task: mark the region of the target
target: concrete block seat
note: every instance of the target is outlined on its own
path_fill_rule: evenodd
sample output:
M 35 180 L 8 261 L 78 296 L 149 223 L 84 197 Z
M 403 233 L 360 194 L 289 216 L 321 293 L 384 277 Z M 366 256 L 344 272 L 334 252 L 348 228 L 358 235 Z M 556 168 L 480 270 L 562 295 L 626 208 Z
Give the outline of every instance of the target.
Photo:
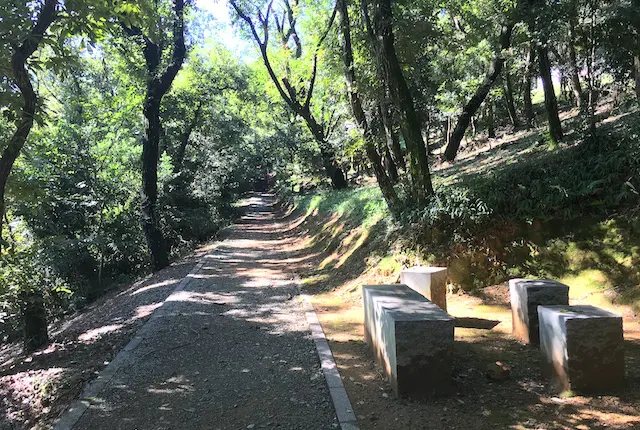
M 622 318 L 608 311 L 588 305 L 578 306 L 538 306 L 538 315 L 540 330 L 540 345 L 542 356 L 542 373 L 552 379 L 558 389 L 580 392 L 593 392 L 606 391 L 618 388 L 624 384 L 624 351 Z
M 454 338 L 454 319 L 439 307 L 406 285 L 367 285 L 362 288 L 364 316 L 365 339 L 397 396 L 401 398 L 425 398 L 450 393 L 452 389 L 452 365 Z
M 569 287 L 556 281 L 550 280 L 522 279 L 513 279 L 509 281 L 509 287 L 513 326 L 513 334 L 517 339 L 526 344 L 532 344 L 536 345 L 539 343 L 538 320 L 538 314 L 537 309 L 539 305 L 568 305 L 569 297 Z
M 401 283 L 408 286 L 422 295 L 437 305 L 443 310 L 447 311 L 446 290 L 446 284 L 448 273 L 447 268 L 439 267 L 417 266 L 401 270 Z

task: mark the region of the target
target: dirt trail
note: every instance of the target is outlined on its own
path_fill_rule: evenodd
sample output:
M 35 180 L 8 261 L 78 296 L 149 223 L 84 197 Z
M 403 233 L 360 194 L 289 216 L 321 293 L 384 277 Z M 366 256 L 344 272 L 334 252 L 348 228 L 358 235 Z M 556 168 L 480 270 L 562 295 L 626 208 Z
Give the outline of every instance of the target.
M 286 224 L 280 222 L 273 207 L 274 199 L 267 195 L 257 195 L 247 200 L 248 210 L 238 223 L 228 229 L 227 238 L 203 258 L 201 271 L 190 277 L 183 290 L 172 294 L 138 335 L 142 338 L 139 344 L 125 355 L 119 368 L 100 392 L 82 400 L 90 405 L 72 429 L 224 429 L 267 428 L 294 429 L 329 429 L 338 427 L 334 410 L 297 291 L 293 273 L 288 266 Z

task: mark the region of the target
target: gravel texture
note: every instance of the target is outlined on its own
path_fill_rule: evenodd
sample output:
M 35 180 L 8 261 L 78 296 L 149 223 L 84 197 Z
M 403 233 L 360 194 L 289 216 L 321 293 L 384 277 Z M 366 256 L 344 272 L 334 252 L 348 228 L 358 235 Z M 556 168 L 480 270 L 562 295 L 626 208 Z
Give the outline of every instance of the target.
M 160 311 L 160 317 L 152 319 L 143 329 L 143 338 L 99 395 L 84 400 L 91 404 L 73 429 L 248 429 L 257 428 L 306 429 L 330 429 L 339 427 L 304 314 L 283 242 L 282 226 L 273 208 L 274 200 L 270 195 L 248 198 L 248 210 L 239 223 L 229 228 L 226 239 L 204 257 L 202 269 L 194 275 L 184 289 L 171 295 Z

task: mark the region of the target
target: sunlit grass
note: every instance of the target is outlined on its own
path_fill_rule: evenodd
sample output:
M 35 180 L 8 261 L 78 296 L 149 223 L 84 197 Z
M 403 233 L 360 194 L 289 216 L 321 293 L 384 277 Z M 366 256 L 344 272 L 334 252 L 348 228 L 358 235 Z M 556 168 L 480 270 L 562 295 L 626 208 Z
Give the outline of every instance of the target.
M 356 220 L 364 227 L 368 227 L 374 225 L 381 219 L 390 214 L 379 189 L 375 184 L 356 188 L 337 191 L 328 191 L 312 195 L 302 196 L 296 200 L 296 204 L 308 214 L 319 213 L 329 213 L 333 216 L 338 217 L 344 221 Z

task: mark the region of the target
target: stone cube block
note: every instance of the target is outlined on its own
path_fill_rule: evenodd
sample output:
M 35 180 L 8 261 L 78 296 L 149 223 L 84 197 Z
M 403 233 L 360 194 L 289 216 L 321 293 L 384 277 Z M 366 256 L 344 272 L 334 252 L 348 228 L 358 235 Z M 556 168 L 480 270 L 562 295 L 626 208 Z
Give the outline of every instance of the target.
M 509 287 L 513 326 L 513 334 L 517 339 L 526 344 L 539 344 L 538 319 L 537 309 L 539 305 L 568 305 L 569 297 L 569 287 L 556 281 L 550 280 L 520 279 L 513 279 L 509 281 Z
M 375 285 L 363 286 L 362 293 L 363 298 L 365 339 L 397 396 L 401 398 L 427 398 L 435 395 L 448 394 L 452 389 L 452 365 L 454 338 L 454 318 L 420 294 L 405 285 Z
M 580 392 L 593 392 L 606 391 L 618 388 L 624 383 L 624 351 L 622 318 L 608 311 L 589 305 L 579 306 L 542 306 L 538 308 L 540 331 L 540 345 L 542 356 L 542 373 L 552 379 L 558 389 Z
M 447 310 L 446 292 L 447 272 L 447 268 L 441 267 L 436 267 L 416 266 L 401 270 L 401 283 L 406 285 L 418 292 L 445 311 Z

